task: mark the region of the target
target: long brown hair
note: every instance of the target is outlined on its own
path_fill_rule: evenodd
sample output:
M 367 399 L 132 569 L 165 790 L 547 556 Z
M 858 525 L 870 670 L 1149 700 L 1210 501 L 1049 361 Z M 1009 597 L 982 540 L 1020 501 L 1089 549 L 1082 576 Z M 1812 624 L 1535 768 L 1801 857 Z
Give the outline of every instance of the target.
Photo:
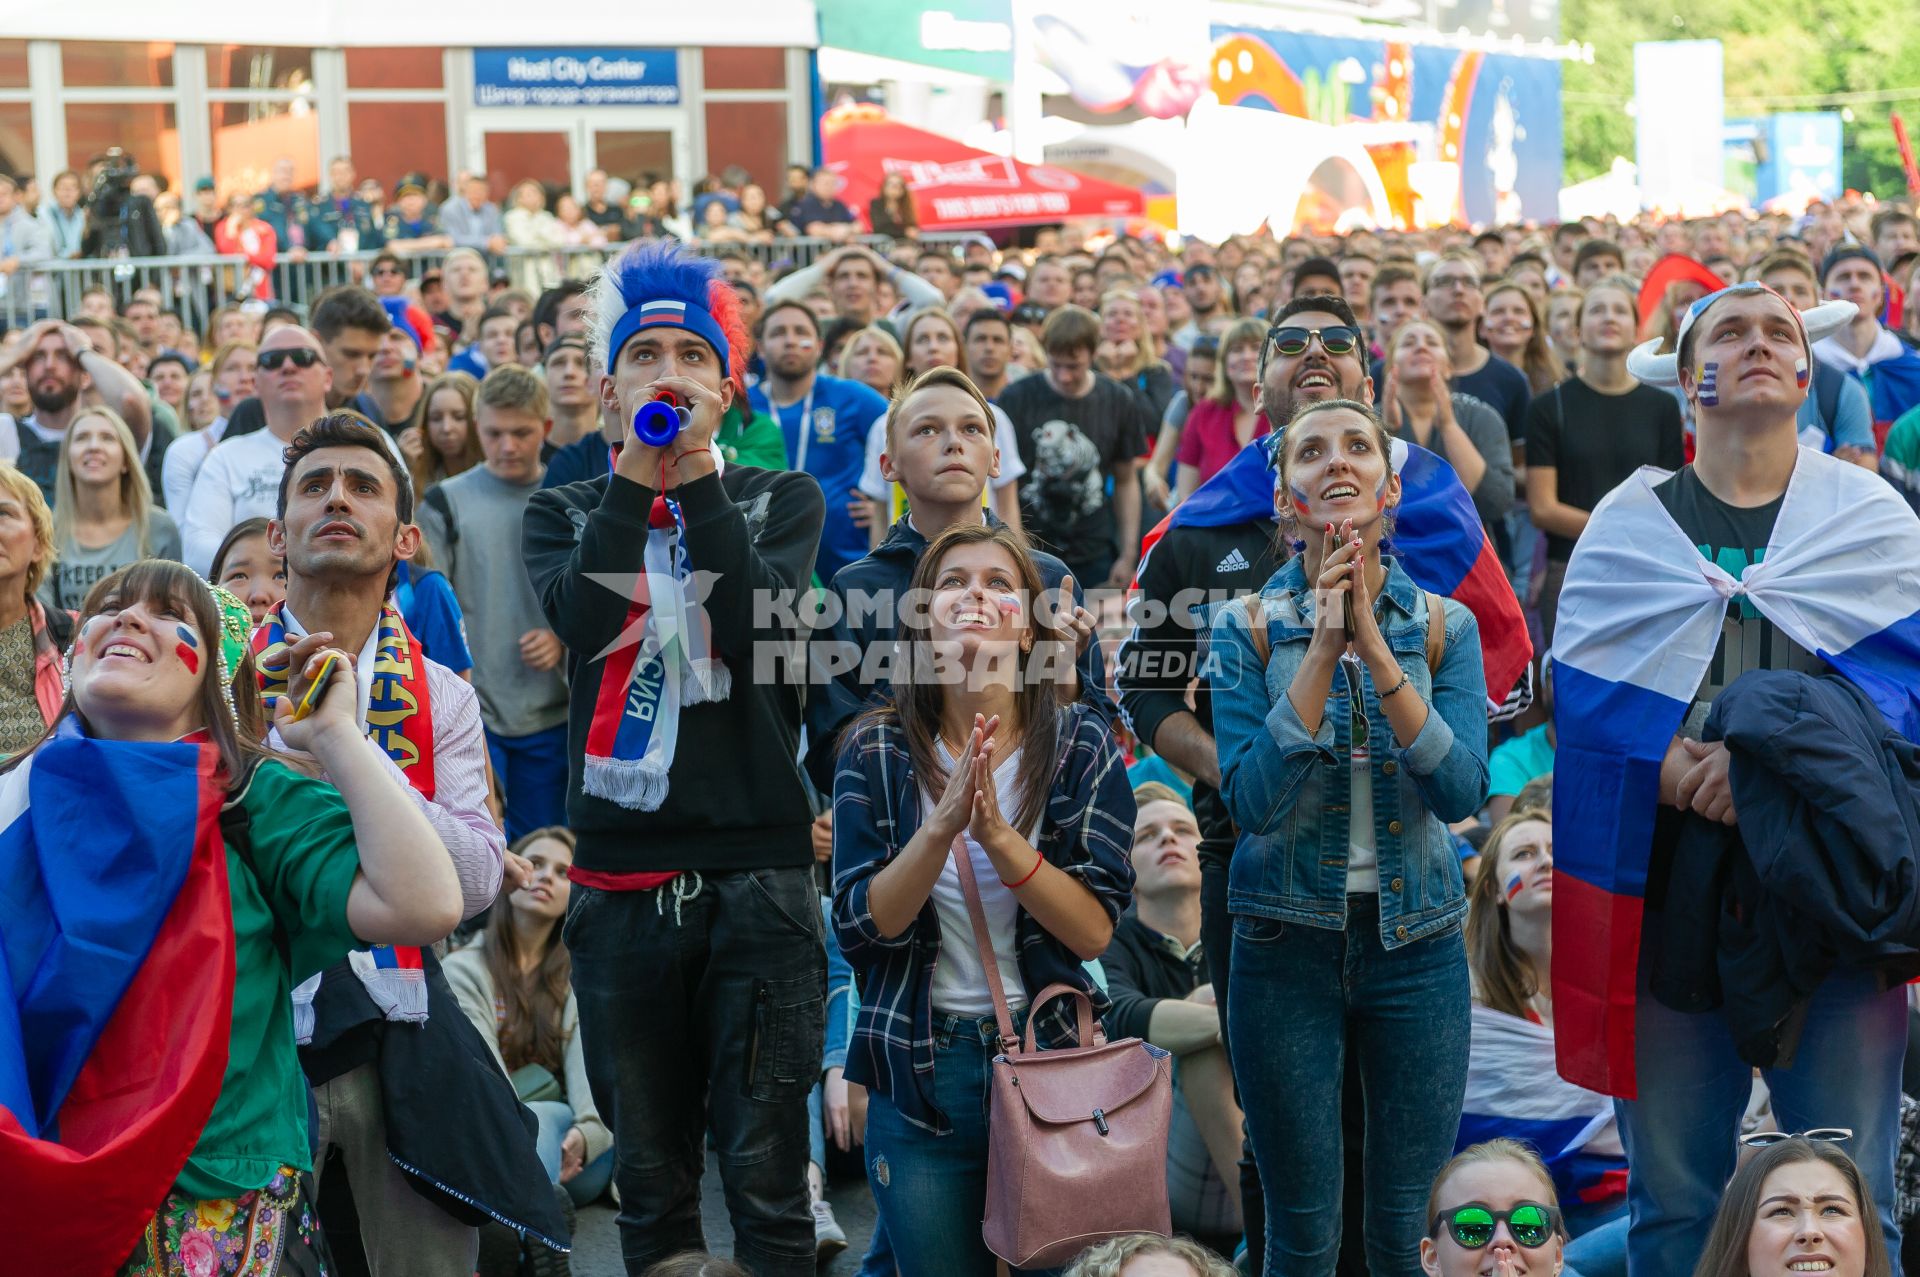
M 450 478 L 478 464 L 483 460 L 477 439 L 477 425 L 475 414 L 478 383 L 470 374 L 456 371 L 443 374 L 429 383 L 419 405 L 417 427 L 421 432 L 422 449 L 420 455 L 409 462 L 413 493 L 421 494 L 444 478 Z M 443 455 L 433 441 L 429 423 L 433 398 L 443 390 L 451 390 L 460 396 L 465 407 L 468 429 L 468 443 L 462 455 L 450 458 Z
M 522 974 L 520 940 L 512 922 L 510 905 L 502 900 L 492 910 L 480 944 L 500 1009 L 499 1050 L 509 1071 L 536 1062 L 557 1075 L 564 1069 L 566 1044 L 563 1015 L 570 990 L 570 953 L 559 938 L 563 919 L 556 919 L 541 943 L 543 952 L 531 972 Z M 571 856 L 576 840 L 571 829 L 550 825 L 524 835 L 510 847 L 516 855 L 539 840 L 550 840 L 565 844 Z
M 1037 605 L 1044 587 L 1024 534 L 1004 525 L 983 523 L 955 525 L 940 533 L 921 555 L 909 587 L 911 600 L 929 599 L 944 558 L 957 548 L 988 543 L 1004 549 L 1013 561 L 1035 641 L 1032 650 L 1020 659 L 1012 723 L 1003 725 L 1017 740 L 1022 753 L 1016 782 L 1018 801 L 1010 823 L 1023 832 L 1033 828 L 1042 815 L 1050 791 L 1066 697 L 1061 683 L 1035 676 L 1072 655 L 1073 647 L 1065 632 L 1043 617 Z M 929 609 L 923 604 L 902 609 L 902 622 L 897 644 L 901 658 L 891 703 L 868 712 L 856 726 L 855 736 L 870 725 L 897 723 L 906 738 L 915 776 L 924 792 L 938 795 L 947 783 L 948 771 L 939 760 L 938 741 L 947 686 L 932 671 Z M 1053 663 L 1034 671 L 1035 660 Z
M 88 594 L 78 616 L 76 636 L 111 600 L 169 606 L 190 614 L 208 650 L 196 698 L 203 724 L 216 748 L 222 764 L 222 782 L 229 788 L 248 773 L 252 760 L 272 755 L 262 746 L 267 726 L 251 652 L 245 648 L 237 668 L 230 671 L 237 726 L 228 712 L 226 691 L 219 684 L 222 621 L 208 585 L 187 566 L 169 560 L 145 559 L 123 568 L 98 581 Z M 70 688 L 55 719 L 41 739 L 0 766 L 0 771 L 9 770 L 51 738 L 59 723 L 70 714 L 83 718 Z
M 1694 1272 L 1694 1277 L 1751 1277 L 1748 1259 L 1749 1239 L 1757 1215 L 1761 1192 L 1767 1177 L 1780 1167 L 1819 1160 L 1835 1168 L 1850 1187 L 1864 1238 L 1864 1277 L 1891 1277 L 1890 1260 L 1870 1190 L 1851 1157 L 1834 1143 L 1795 1138 L 1760 1149 L 1741 1166 L 1727 1185 L 1703 1252 Z
M 1534 321 L 1526 345 L 1522 348 L 1521 371 L 1527 376 L 1532 394 L 1542 395 L 1565 379 L 1566 371 L 1548 341 L 1548 326 L 1542 308 L 1525 288 L 1512 281 L 1501 281 L 1490 286 L 1485 292 L 1485 302 L 1489 305 L 1495 296 L 1508 292 L 1518 293 Z
M 1528 821 L 1551 822 L 1551 814 L 1536 808 L 1515 809 L 1493 827 L 1484 844 L 1479 866 L 1469 889 L 1465 938 L 1475 999 L 1494 1010 L 1520 1018 L 1527 1018 L 1530 1000 L 1542 991 L 1528 959 L 1514 944 L 1497 866 L 1502 844 L 1511 830 Z

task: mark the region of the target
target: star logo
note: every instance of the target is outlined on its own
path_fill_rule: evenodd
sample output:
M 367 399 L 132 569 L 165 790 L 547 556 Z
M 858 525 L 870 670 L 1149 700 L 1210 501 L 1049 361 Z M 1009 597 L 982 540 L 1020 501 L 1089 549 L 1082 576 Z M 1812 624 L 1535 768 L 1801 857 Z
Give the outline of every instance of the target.
M 658 635 L 648 636 L 648 619 L 652 615 L 651 598 L 673 592 L 679 594 L 680 633 L 696 632 L 702 635 L 710 632 L 703 605 L 721 574 L 696 569 L 684 582 L 666 574 L 639 572 L 612 573 L 592 572 L 584 574 L 587 580 L 613 593 L 630 605 L 637 601 L 643 605 L 626 621 L 618 635 L 590 659 L 601 661 L 629 646 L 639 646 L 641 661 L 659 655 L 661 643 Z M 688 658 L 697 659 L 707 653 L 689 651 Z

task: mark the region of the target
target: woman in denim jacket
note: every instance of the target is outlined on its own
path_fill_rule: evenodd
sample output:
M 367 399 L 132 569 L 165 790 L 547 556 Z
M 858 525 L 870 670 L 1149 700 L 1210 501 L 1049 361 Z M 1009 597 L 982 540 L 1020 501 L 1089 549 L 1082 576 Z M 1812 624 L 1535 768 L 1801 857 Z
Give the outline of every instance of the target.
M 1233 1063 L 1264 1188 L 1268 1222 L 1266 1271 L 1300 1277 L 1332 1274 L 1339 1246 L 1342 1167 L 1340 1092 L 1346 1050 L 1355 1050 L 1366 1100 L 1365 1227 L 1368 1268 L 1379 1277 L 1418 1274 L 1427 1185 L 1453 1150 L 1468 1062 L 1470 990 L 1461 926 L 1466 912 L 1462 876 L 1446 825 L 1475 813 L 1488 791 L 1485 689 L 1477 623 L 1464 606 L 1424 594 L 1379 546 L 1401 492 L 1381 422 L 1363 403 L 1337 399 L 1307 406 L 1292 418 L 1277 449 L 1276 501 L 1283 532 L 1302 548 L 1264 587 L 1257 602 L 1266 642 L 1258 643 L 1244 605 L 1229 606 L 1214 621 L 1209 670 L 1224 797 L 1240 832 L 1231 866 L 1229 904 L 1235 921 L 1228 1017 Z M 1444 625 L 1444 641 L 1429 645 L 1429 626 Z
M 1035 607 L 1042 581 L 1021 533 L 1000 524 L 954 525 L 932 540 L 915 571 L 902 621 L 900 653 L 910 664 L 893 675 L 893 702 L 858 719 L 843 737 L 834 785 L 834 927 L 845 956 L 860 978 L 860 1004 L 844 1078 L 870 1088 L 865 1157 L 876 1206 L 901 1277 L 992 1277 L 997 1264 L 981 1238 L 987 1190 L 987 1098 L 990 1061 L 1000 1048 L 993 1002 L 962 894 L 955 856 L 969 856 L 1016 1033 L 1033 1010 L 1035 1039 L 1047 1047 L 1073 1044 L 1075 1002 L 1059 997 L 1034 1011 L 1029 998 L 1060 982 L 1088 992 L 1098 1015 L 1110 1005 L 1081 964 L 1103 952 L 1131 895 L 1132 796 L 1122 759 L 1106 721 L 1070 694 L 1073 639 Z

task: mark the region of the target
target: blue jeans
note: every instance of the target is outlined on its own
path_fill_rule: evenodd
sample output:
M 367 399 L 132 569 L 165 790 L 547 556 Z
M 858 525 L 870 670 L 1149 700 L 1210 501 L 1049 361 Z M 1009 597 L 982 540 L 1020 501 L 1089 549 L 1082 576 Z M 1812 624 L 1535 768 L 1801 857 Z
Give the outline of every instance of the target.
M 1637 1100 L 1614 1102 L 1629 1163 L 1629 1267 L 1636 1276 L 1692 1273 L 1724 1189 L 1736 1169 L 1738 1124 L 1750 1096 L 1752 1069 L 1739 1058 L 1721 1012 L 1676 1012 L 1648 994 L 1643 980 L 1636 1008 Z M 1900 1238 L 1892 1213 L 1901 1070 L 1907 1034 L 1904 989 L 1879 990 L 1875 976 L 1849 970 L 1830 977 L 1815 991 L 1791 1068 L 1763 1069 L 1779 1128 L 1793 1133 L 1816 1127 L 1846 1127 L 1855 1133 L 1844 1149 L 1856 1161 L 1875 1202 L 1890 1254 L 1899 1255 Z
M 513 738 L 485 732 L 491 765 L 498 780 L 505 813 L 505 832 L 509 843 L 538 828 L 566 824 L 567 755 L 567 728 L 565 723 L 547 730 Z
M 1378 901 L 1371 894 L 1348 897 L 1348 927 L 1340 932 L 1243 914 L 1235 916 L 1228 1012 L 1233 1067 L 1262 1180 L 1268 1224 L 1265 1271 L 1290 1277 L 1329 1277 L 1335 1270 L 1341 1239 L 1342 1162 L 1341 1093 L 1346 1051 L 1356 1054 L 1365 1107 L 1364 1188 L 1367 1264 L 1374 1277 L 1420 1277 L 1419 1242 L 1426 1232 L 1425 1205 L 1432 1178 L 1453 1153 L 1468 1066 L 1470 995 L 1464 940 L 1458 927 L 1387 952 L 1379 941 Z
M 868 1174 L 881 1226 L 891 1242 L 899 1277 L 993 1277 L 997 1262 L 982 1240 L 982 1225 L 987 1191 L 989 1066 L 997 1047 L 998 1032 L 992 1017 L 975 1019 L 936 1013 L 933 1018 L 934 1057 L 933 1102 L 950 1122 L 950 1133 L 937 1136 L 905 1120 L 886 1095 L 875 1089 L 869 1098 L 866 1151 Z
M 525 1105 L 537 1118 L 539 1125 L 536 1137 L 536 1151 L 552 1182 L 559 1183 L 564 1138 L 574 1123 L 574 1111 L 564 1101 L 530 1101 Z M 604 1192 L 611 1178 L 613 1166 L 612 1151 L 610 1147 L 562 1186 L 576 1207 L 592 1203 Z
M 1627 1207 L 1623 1204 L 1587 1222 L 1579 1222 L 1581 1211 L 1577 1205 L 1567 1212 L 1569 1229 L 1573 1232 L 1573 1239 L 1566 1247 L 1563 1277 L 1628 1277 L 1627 1243 L 1628 1217 Z

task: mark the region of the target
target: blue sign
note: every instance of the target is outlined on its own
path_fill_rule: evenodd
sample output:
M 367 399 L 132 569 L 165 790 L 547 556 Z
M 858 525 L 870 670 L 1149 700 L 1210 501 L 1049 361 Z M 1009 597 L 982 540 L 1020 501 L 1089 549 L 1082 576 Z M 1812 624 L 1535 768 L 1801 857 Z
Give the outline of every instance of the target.
M 681 102 L 676 53 L 673 49 L 518 49 L 476 48 L 473 53 L 474 103 L 481 107 L 675 106 Z

